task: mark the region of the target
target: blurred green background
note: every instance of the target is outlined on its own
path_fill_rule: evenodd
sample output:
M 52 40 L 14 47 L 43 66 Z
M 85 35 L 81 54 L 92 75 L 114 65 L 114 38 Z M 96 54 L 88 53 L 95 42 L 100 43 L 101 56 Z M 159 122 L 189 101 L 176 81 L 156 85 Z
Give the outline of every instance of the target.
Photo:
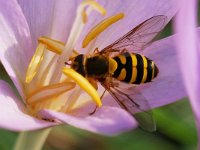
M 43 150 L 86 150 L 90 149 L 97 150 L 144 150 L 192 150 L 197 149 L 197 133 L 195 125 L 194 119 L 190 105 L 186 98 L 172 104 L 159 108 L 153 110 L 154 114 L 157 124 L 157 131 L 152 133 L 148 133 L 138 129 L 113 137 L 99 136 L 101 135 L 94 134 L 72 127 L 66 125 L 55 127 L 53 129 L 49 135 L 44 145 Z M 18 136 L 18 133 L 13 132 L 2 129 L 0 129 L 0 150 L 11 150 L 15 143 Z M 7 81 L 12 84 L 4 69 L 0 63 L 0 78 Z M 171 24 L 168 24 L 164 31 L 158 38 L 165 37 L 171 34 Z

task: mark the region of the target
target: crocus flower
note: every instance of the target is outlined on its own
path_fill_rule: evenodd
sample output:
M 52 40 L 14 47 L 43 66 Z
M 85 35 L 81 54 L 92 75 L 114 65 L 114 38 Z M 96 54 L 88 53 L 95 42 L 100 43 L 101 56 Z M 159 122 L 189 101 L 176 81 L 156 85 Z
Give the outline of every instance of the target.
M 64 123 L 83 129 L 94 132 L 109 135 L 117 134 L 135 128 L 137 124 L 133 117 L 124 110 L 115 105 L 114 100 L 108 95 L 104 96 L 103 105 L 92 115 L 88 114 L 93 111 L 95 105 L 89 96 L 70 80 L 66 80 L 61 73 L 60 67 L 64 66 L 64 62 L 71 56 L 73 48 L 81 53 L 87 53 L 87 50 L 91 51 L 98 46 L 100 50 L 120 37 L 137 25 L 150 17 L 157 15 L 163 15 L 167 16 L 167 22 L 173 17 L 177 10 L 176 2 L 172 0 L 153 1 L 145 0 L 139 0 L 109 1 L 103 0 L 98 3 L 93 1 L 80 2 L 75 0 L 61 1 L 41 0 L 28 1 L 22 0 L 0 1 L 0 57 L 1 61 L 17 89 L 21 97 L 16 96 L 11 87 L 4 81 L 0 81 L 0 127 L 15 131 L 22 131 L 33 130 L 58 125 Z M 173 42 L 175 37 L 169 37 L 169 38 L 156 42 L 143 51 L 144 55 L 152 59 L 157 63 L 160 70 L 159 76 L 152 82 L 137 87 L 148 100 L 151 108 L 162 106 L 175 101 L 185 96 L 179 69 L 177 65 L 176 52 Z M 95 42 L 85 49 L 83 49 L 81 43 L 89 30 L 107 16 L 111 16 L 118 13 L 124 13 L 125 17 L 111 26 L 98 36 Z M 65 50 L 60 56 L 48 51 L 41 52 L 45 54 L 34 53 L 38 46 L 37 39 L 42 36 L 47 36 L 65 43 Z M 33 56 L 41 64 L 35 75 L 27 85 L 26 81 L 26 71 Z M 44 56 L 38 58 L 37 56 Z
M 199 109 L 200 107 L 200 103 L 199 99 L 200 95 L 199 91 L 200 89 L 200 67 L 199 63 L 200 59 L 200 51 L 199 46 L 197 42 L 198 41 L 199 29 L 196 29 L 197 23 L 197 16 L 198 12 L 197 10 L 198 6 L 198 2 L 195 0 L 190 1 L 186 0 L 184 0 L 181 4 L 181 9 L 176 18 L 175 26 L 175 31 L 178 32 L 177 43 L 177 49 L 180 66 L 186 88 L 190 101 L 196 120 L 196 124 L 198 132 L 199 138 L 200 136 L 200 113 Z M 185 11 L 187 8 L 187 12 Z

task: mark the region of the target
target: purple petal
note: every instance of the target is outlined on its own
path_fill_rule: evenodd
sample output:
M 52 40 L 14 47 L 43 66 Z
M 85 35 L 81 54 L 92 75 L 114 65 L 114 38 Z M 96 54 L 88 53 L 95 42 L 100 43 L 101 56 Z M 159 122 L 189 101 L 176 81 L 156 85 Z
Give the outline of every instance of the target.
M 48 127 L 53 126 L 58 124 L 50 122 L 49 122 L 37 119 L 25 113 L 25 108 L 23 105 L 11 89 L 9 85 L 5 82 L 1 80 L 0 81 L 0 111 L 1 109 L 0 118 L 0 128 L 3 128 L 14 131 L 21 131 L 34 130 Z
M 41 0 L 43 1 L 37 0 L 28 0 L 30 1 L 24 0 L 18 0 L 21 7 L 27 20 L 28 24 L 29 25 L 32 38 L 34 44 L 34 48 L 37 44 L 37 39 L 41 36 L 48 36 L 56 39 L 65 42 L 68 37 L 70 30 L 75 18 L 76 12 L 77 7 L 79 2 L 78 0 L 63 0 L 59 1 L 51 0 Z
M 199 38 L 197 39 L 198 38 L 200 34 L 199 30 L 198 28 L 198 33 L 196 29 L 198 18 L 198 1 L 196 0 L 188 1 L 190 0 L 186 0 L 181 3 L 181 9 L 175 21 L 175 31 L 177 31 L 178 32 L 177 49 L 179 61 L 185 85 L 190 101 L 196 120 L 199 138 L 200 136 L 200 110 L 199 112 L 200 104 L 199 98 L 200 96 L 200 63 L 199 65 L 200 57 Z M 200 144 L 199 146 L 198 150 L 200 148 Z
M 94 11 L 91 14 L 88 19 L 89 20 L 84 29 L 83 33 L 81 34 L 81 38 L 80 38 L 76 49 L 79 50 L 82 48 L 82 41 L 90 29 L 93 27 L 105 18 L 109 16 L 114 15 L 118 13 L 125 13 L 125 18 L 124 18 L 111 26 L 102 33 L 100 34 L 93 47 L 94 48 L 98 47 L 100 50 L 113 42 L 124 35 L 134 27 L 145 20 L 157 15 L 163 15 L 167 16 L 169 21 L 172 17 L 173 17 L 177 10 L 177 2 L 172 0 L 164 0 L 160 1 L 154 0 L 148 1 L 150 0 L 115 0 L 114 4 L 113 1 L 102 0 L 98 2 L 105 7 L 107 11 L 107 16 L 103 17 L 98 13 Z
M 112 107 L 103 106 L 95 112 L 96 113 L 90 116 L 80 117 L 78 117 L 74 116 L 49 110 L 42 110 L 40 113 L 40 115 L 42 115 L 46 118 L 56 118 L 61 121 L 67 124 L 86 130 L 96 133 L 98 133 L 106 135 L 114 135 L 119 134 L 122 132 L 124 132 L 132 129 L 136 127 L 137 125 L 136 121 L 134 120 L 132 116 L 130 116 L 127 112 L 123 110 L 118 108 Z
M 16 1 L 15 0 L 12 0 L 8 1 L 0 1 L 0 36 L 0 59 L 6 70 L 12 79 L 18 90 L 23 97 L 23 92 L 22 83 L 25 77 L 25 68 L 27 68 L 27 66 L 32 54 L 31 51 L 32 50 L 30 36 L 29 30 L 25 17 L 24 17 L 20 7 Z

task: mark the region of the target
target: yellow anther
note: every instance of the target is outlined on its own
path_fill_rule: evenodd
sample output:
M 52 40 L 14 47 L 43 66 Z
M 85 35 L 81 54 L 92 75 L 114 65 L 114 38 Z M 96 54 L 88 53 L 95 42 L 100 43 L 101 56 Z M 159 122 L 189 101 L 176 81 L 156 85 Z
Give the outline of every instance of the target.
M 103 15 L 106 15 L 106 9 L 99 4 L 98 2 L 91 0 L 86 0 L 88 1 L 83 1 L 82 4 L 83 7 L 87 6 L 87 5 L 92 7 L 93 9 L 97 11 Z
M 106 9 L 99 4 L 98 2 L 91 0 L 86 0 L 88 1 L 84 1 L 80 4 L 83 4 L 81 5 L 83 8 L 82 15 L 83 23 L 86 23 L 88 19 L 87 20 L 87 15 L 85 7 L 87 6 L 91 6 L 90 7 L 98 12 L 104 16 L 105 14 L 106 16 Z
M 42 43 L 46 45 L 48 50 L 49 50 L 59 55 L 60 55 L 65 48 L 65 44 L 60 41 L 59 41 L 46 37 L 43 36 L 39 38 L 38 41 L 40 43 Z
M 119 14 L 112 16 L 102 21 L 90 30 L 89 33 L 88 33 L 83 41 L 82 46 L 84 48 L 94 39 L 102 32 L 109 27 L 109 26 L 118 21 L 124 17 L 124 14 L 123 13 L 119 13 Z
M 35 54 L 33 56 L 31 61 L 29 65 L 26 73 L 26 77 L 25 81 L 26 83 L 30 83 L 36 74 L 39 68 L 39 66 L 40 66 L 43 59 L 44 51 L 46 49 L 46 45 L 45 45 L 41 43 L 40 43 L 37 48 Z
M 34 103 L 39 102 L 50 99 L 52 97 L 58 96 L 59 95 L 72 89 L 76 86 L 76 84 L 72 82 L 61 82 L 63 83 L 58 83 L 46 86 L 40 87 L 42 88 L 37 89 L 28 95 L 27 99 L 27 103 L 30 104 Z
M 99 108 L 102 104 L 100 98 L 97 92 L 93 86 L 89 83 L 87 79 L 86 79 L 81 75 L 72 69 L 64 67 L 62 70 L 65 75 L 66 75 L 75 81 L 83 90 L 89 94 L 97 105 Z
M 82 19 L 84 24 L 87 23 L 88 20 L 87 15 L 85 10 L 83 11 L 82 12 Z
M 65 44 L 62 42 L 57 40 L 51 39 L 52 38 L 42 36 L 42 38 L 41 36 L 38 40 L 38 42 L 46 45 L 48 50 L 49 50 L 59 55 L 60 55 L 65 48 Z M 73 57 L 77 56 L 79 53 L 75 50 L 73 50 L 73 54 L 72 52 Z

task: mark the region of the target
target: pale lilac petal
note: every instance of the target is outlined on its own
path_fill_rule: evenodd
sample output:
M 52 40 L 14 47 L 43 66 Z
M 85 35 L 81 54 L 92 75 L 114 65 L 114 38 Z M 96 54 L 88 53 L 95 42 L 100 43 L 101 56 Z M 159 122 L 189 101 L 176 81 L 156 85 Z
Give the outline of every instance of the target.
M 67 124 L 86 130 L 96 133 L 98 133 L 106 135 L 114 135 L 119 134 L 123 132 L 128 131 L 136 127 L 138 125 L 137 124 L 133 117 L 131 116 L 125 111 L 121 109 L 113 107 L 108 107 L 104 106 L 100 108 L 99 108 L 96 113 L 90 116 L 82 117 L 78 117 L 66 114 L 48 110 L 42 110 L 40 113 L 40 115 L 42 115 L 46 118 L 56 118 L 61 121 Z
M 23 96 L 23 92 L 22 83 L 23 82 L 25 77 L 25 73 L 27 66 L 32 54 L 31 51 L 32 47 L 31 46 L 31 42 L 29 30 L 25 17 L 24 17 L 20 7 L 16 1 L 15 0 L 12 0 L 8 1 L 0 1 L 0 36 L 0 59 L 6 70 L 10 76 L 17 88 L 21 95 Z
M 41 120 L 38 119 L 28 115 L 24 112 L 26 111 L 24 106 L 23 105 L 12 90 L 10 86 L 5 82 L 1 80 L 0 81 L 0 111 L 1 109 L 0 118 L 0 128 L 2 128 L 14 131 L 21 131 L 34 130 L 48 127 L 53 126 L 58 124 L 50 122 L 49 122 Z
M 19 3 L 23 11 L 29 25 L 32 38 L 34 44 L 34 48 L 37 44 L 37 39 L 41 36 L 48 36 L 64 42 L 66 42 L 66 38 L 67 39 L 71 29 L 71 27 L 74 21 L 76 13 L 77 5 L 78 7 L 79 0 L 61 0 L 57 1 L 53 0 L 28 0 L 30 1 L 24 0 L 18 0 Z
M 197 40 L 197 36 L 199 37 L 200 33 L 200 31 L 198 28 L 198 33 L 196 29 L 198 18 L 198 1 L 196 0 L 188 1 L 190 0 L 184 0 L 181 4 L 181 9 L 176 18 L 175 23 L 175 31 L 178 32 L 177 49 L 179 61 L 185 85 L 190 101 L 196 120 L 196 122 L 199 138 L 200 136 L 200 110 L 199 112 L 200 104 L 200 100 L 199 102 L 200 94 L 200 55 L 199 38 Z M 200 139 L 198 145 L 199 149 L 200 147 Z
M 134 27 L 145 20 L 153 16 L 160 15 L 164 15 L 168 17 L 168 19 L 166 23 L 173 17 L 177 10 L 177 2 L 173 0 L 164 0 L 160 1 L 154 0 L 148 1 L 150 0 L 115 0 L 114 4 L 112 0 L 100 0 L 99 3 L 105 7 L 107 11 L 107 16 L 103 17 L 98 13 L 94 11 L 91 14 L 88 19 L 89 19 L 88 23 L 85 26 L 78 43 L 77 44 L 77 48 L 75 49 L 81 49 L 82 40 L 83 40 L 88 31 L 103 19 L 109 16 L 114 15 L 121 12 L 125 13 L 125 18 L 114 24 L 105 31 L 99 35 L 99 36 L 96 42 L 93 47 L 94 48 L 98 47 L 100 50 L 106 46 L 110 44 L 125 34 L 129 31 Z
M 61 41 L 66 42 L 70 33 L 76 16 L 77 8 L 81 0 L 63 0 L 59 1 L 56 1 L 54 13 L 52 28 L 51 33 L 51 37 Z
M 46 36 L 50 34 L 51 30 L 53 15 L 55 1 L 54 0 L 44 1 L 35 0 L 30 1 L 18 0 L 19 4 L 20 5 L 26 19 L 30 29 L 31 35 L 32 41 L 33 39 L 34 47 L 37 45 L 37 39 L 42 35 L 46 35 Z

